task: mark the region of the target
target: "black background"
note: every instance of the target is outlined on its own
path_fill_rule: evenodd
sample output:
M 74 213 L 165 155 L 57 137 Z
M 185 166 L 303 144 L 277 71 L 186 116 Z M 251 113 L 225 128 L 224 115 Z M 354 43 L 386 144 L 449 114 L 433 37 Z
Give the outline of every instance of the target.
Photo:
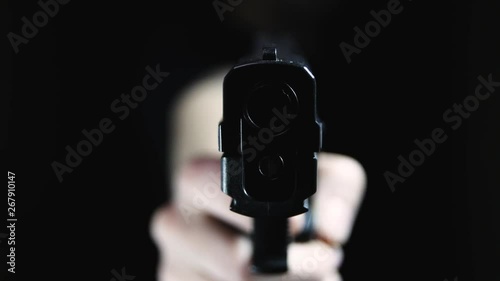
M 2 48 L 2 125 L 6 126 L 1 142 L 5 169 L 15 172 L 17 182 L 16 279 L 9 273 L 4 280 L 111 280 L 111 270 L 124 268 L 138 280 L 153 280 L 156 274 L 157 252 L 149 236 L 150 214 L 168 199 L 165 159 L 165 148 L 172 136 L 167 133 L 166 111 L 178 92 L 202 73 L 224 63 L 232 63 L 249 50 L 256 29 L 285 30 L 291 32 L 303 48 L 318 82 L 319 113 L 326 125 L 325 150 L 351 155 L 362 163 L 368 174 L 368 189 L 351 239 L 345 247 L 345 260 L 341 270 L 345 280 L 441 280 L 449 279 L 491 281 L 500 280 L 499 177 L 499 89 L 455 132 L 443 121 L 442 113 L 474 92 L 478 75 L 493 73 L 493 80 L 499 81 L 499 3 L 478 0 L 470 5 L 414 0 L 401 2 L 404 9 L 348 65 L 339 48 L 340 41 L 352 44 L 355 26 L 363 27 L 371 18 L 370 11 L 385 8 L 388 1 L 344 1 L 316 6 L 313 1 L 304 7 L 284 2 L 273 5 L 245 0 L 221 22 L 210 1 L 191 1 L 91 2 L 71 0 L 15 55 L 6 36 L 8 32 L 21 33 L 23 15 L 29 18 L 40 9 L 35 1 L 10 1 L 2 4 L 3 31 Z M 413 140 L 430 137 L 431 130 L 444 127 L 449 137 L 404 183 L 398 183 L 392 193 L 383 176 L 384 171 L 396 171 L 398 154 L 406 157 L 415 147 Z M 83 137 L 80 130 L 96 128 L 103 117 L 112 118 L 116 127 L 60 184 L 50 166 L 53 161 L 64 162 L 66 144 L 74 147 Z M 145 66 L 158 64 L 171 75 L 126 119 L 120 122 L 110 110 L 111 102 L 141 83 Z M 6 240 L 0 243 L 2 275 L 5 271 Z M 242 25 L 243 19 L 259 22 L 260 26 Z

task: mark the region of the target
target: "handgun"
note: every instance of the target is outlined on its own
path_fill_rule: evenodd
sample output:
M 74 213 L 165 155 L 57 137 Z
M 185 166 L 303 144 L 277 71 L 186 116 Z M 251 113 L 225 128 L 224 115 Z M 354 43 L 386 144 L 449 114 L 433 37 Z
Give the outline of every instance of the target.
M 223 84 L 223 117 L 219 124 L 219 150 L 223 153 L 221 159 L 221 187 L 223 192 L 232 198 L 230 210 L 237 213 L 254 218 L 252 266 L 252 271 L 258 273 L 281 273 L 287 271 L 287 246 L 291 239 L 288 233 L 288 218 L 309 211 L 310 197 L 316 192 L 317 178 L 317 155 L 321 148 L 322 136 L 322 124 L 318 117 L 316 101 L 316 80 L 303 58 L 273 44 L 267 44 L 262 47 L 257 56 L 237 63 L 225 76 Z

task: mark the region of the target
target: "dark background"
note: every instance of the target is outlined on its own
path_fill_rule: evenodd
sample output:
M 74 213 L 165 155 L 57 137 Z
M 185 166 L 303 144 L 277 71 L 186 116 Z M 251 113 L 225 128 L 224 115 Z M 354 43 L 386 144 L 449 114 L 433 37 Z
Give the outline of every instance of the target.
M 111 270 L 124 268 L 138 280 L 153 280 L 156 273 L 157 252 L 149 236 L 149 220 L 154 209 L 168 200 L 165 149 L 171 137 L 167 132 L 166 110 L 179 91 L 202 73 L 223 63 L 233 63 L 249 51 L 255 30 L 285 31 L 292 34 L 302 47 L 318 83 L 319 112 L 326 125 L 325 150 L 351 155 L 362 163 L 368 174 L 368 189 L 351 239 L 345 247 L 345 260 L 341 269 L 345 280 L 441 280 L 450 279 L 488 281 L 500 280 L 499 175 L 499 89 L 454 132 L 442 119 L 443 112 L 474 92 L 478 75 L 493 73 L 493 80 L 500 80 L 499 4 L 492 1 L 476 1 L 471 5 L 402 0 L 404 10 L 358 55 L 354 54 L 349 65 L 338 48 L 341 41 L 352 43 L 355 26 L 363 27 L 371 19 L 370 10 L 385 9 L 388 1 L 288 2 L 243 1 L 221 22 L 210 1 L 89 2 L 73 0 L 61 6 L 58 14 L 15 54 L 6 36 L 2 40 L 2 126 L 2 159 L 7 159 L 5 169 L 15 172 L 17 184 L 16 279 L 9 273 L 1 276 L 5 280 L 111 280 Z M 398 154 L 406 157 L 415 148 L 414 139 L 429 138 L 432 129 L 443 127 L 449 138 L 403 183 L 398 184 L 392 193 L 383 177 L 384 171 L 396 171 Z M 81 130 L 96 128 L 103 117 L 112 118 L 116 127 L 60 184 L 50 166 L 53 161 L 64 162 L 66 144 L 74 147 L 83 137 Z M 111 102 L 141 83 L 145 66 L 158 64 L 171 75 L 126 119 L 120 122 L 110 110 Z M 30 19 L 40 8 L 35 1 L 9 1 L 2 4 L 3 34 L 10 32 L 20 34 L 23 15 Z M 6 240 L 0 243 L 2 275 L 5 272 Z

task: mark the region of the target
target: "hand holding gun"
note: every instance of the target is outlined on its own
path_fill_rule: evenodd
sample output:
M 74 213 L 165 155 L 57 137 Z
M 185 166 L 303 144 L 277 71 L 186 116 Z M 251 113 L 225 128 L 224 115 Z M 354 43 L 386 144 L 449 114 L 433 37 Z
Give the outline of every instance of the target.
M 158 281 L 185 281 L 312 280 L 324 281 L 340 280 L 338 271 L 342 258 L 342 244 L 347 241 L 364 191 L 365 175 L 361 165 L 355 160 L 346 156 L 318 151 L 321 146 L 320 124 L 316 116 L 314 77 L 301 61 L 286 54 L 286 50 L 269 46 L 258 57 L 239 64 L 228 73 L 226 69 L 213 73 L 188 87 L 176 105 L 173 115 L 169 116 L 173 123 L 171 154 L 172 201 L 157 211 L 152 220 L 152 235 L 159 249 Z M 217 152 L 217 125 L 221 120 L 219 145 L 224 154 Z M 314 194 L 314 205 L 309 198 Z M 220 185 L 229 196 L 220 191 Z

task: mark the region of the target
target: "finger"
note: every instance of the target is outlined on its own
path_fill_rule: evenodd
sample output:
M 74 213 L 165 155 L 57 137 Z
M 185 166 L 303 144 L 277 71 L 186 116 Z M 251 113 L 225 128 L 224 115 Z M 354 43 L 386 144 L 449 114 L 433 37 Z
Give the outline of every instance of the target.
M 313 278 L 313 280 L 322 280 L 325 276 L 329 275 L 340 266 L 343 256 L 342 248 L 339 247 L 335 248 L 330 247 L 330 245 L 318 240 L 314 240 L 307 243 L 294 243 L 289 246 L 289 271 L 292 276 L 304 278 Z
M 349 157 L 341 155 L 328 153 L 320 153 L 318 160 L 318 186 L 317 193 L 314 197 L 313 212 L 315 219 L 315 227 L 319 236 L 329 243 L 345 243 L 348 239 L 361 201 L 363 197 L 366 183 L 366 176 L 363 168 L 357 161 Z
M 332 272 L 330 273 L 321 280 L 322 281 L 341 281 L 343 280 L 341 276 L 338 272 Z
M 166 278 L 173 276 L 182 280 L 221 280 L 225 281 L 238 280 L 244 281 L 248 276 L 248 266 L 251 248 L 248 240 L 215 223 L 207 218 L 201 219 L 195 224 L 187 224 L 182 218 L 177 207 L 171 206 L 163 207 L 156 211 L 151 222 L 151 234 L 161 253 L 159 269 L 159 280 L 171 280 Z

